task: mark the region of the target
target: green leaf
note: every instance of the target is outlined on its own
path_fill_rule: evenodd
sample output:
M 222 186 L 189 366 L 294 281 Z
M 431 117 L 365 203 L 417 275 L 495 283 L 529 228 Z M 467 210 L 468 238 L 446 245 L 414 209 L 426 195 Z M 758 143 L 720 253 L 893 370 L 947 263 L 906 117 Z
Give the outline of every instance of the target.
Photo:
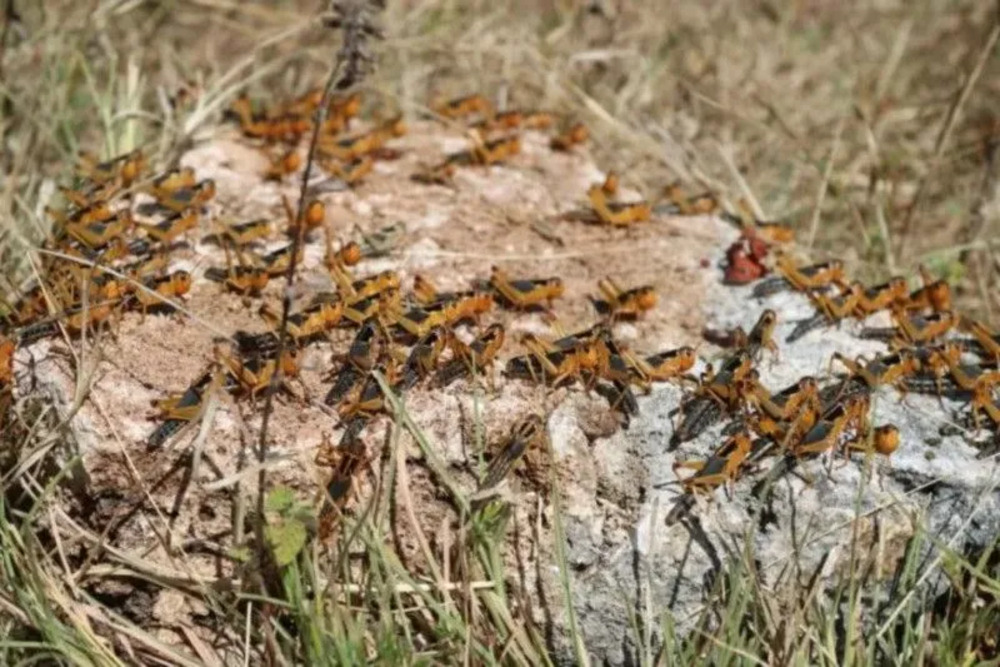
M 286 487 L 277 487 L 270 492 L 267 497 L 265 506 L 267 511 L 282 513 L 296 502 L 296 498 L 292 490 Z
M 307 532 L 305 527 L 302 523 L 295 521 L 289 521 L 284 523 L 269 525 L 266 530 L 267 539 L 271 547 L 276 562 L 279 566 L 284 567 L 292 562 L 303 548 L 307 539 Z

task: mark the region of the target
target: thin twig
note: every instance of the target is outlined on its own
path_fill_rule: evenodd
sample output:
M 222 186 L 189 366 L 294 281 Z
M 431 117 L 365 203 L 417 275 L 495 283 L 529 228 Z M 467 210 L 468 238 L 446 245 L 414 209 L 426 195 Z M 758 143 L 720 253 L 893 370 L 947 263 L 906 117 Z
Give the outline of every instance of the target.
M 282 309 L 278 336 L 277 357 L 277 370 L 272 377 L 264 405 L 258 444 L 258 461 L 263 467 L 267 454 L 267 434 L 270 416 L 273 409 L 273 396 L 282 375 L 281 359 L 287 343 L 287 330 L 296 271 L 304 233 L 304 225 L 297 225 L 298 230 L 292 241 L 291 257 L 285 277 L 286 287 L 282 296 Z M 325 121 L 327 104 L 341 66 L 339 59 L 328 77 L 320 105 L 315 114 L 313 131 L 310 141 L 308 155 L 303 174 L 295 221 L 302 219 L 305 198 L 313 164 L 321 126 Z M 264 505 L 263 492 L 266 481 L 266 471 L 262 466 L 258 476 L 258 516 L 262 519 Z
M 829 154 L 818 189 L 816 201 L 810 223 L 807 245 L 807 249 L 811 253 L 819 225 L 823 203 L 824 203 L 837 154 L 844 126 L 844 119 L 842 116 L 837 124 Z
M 334 89 L 345 90 L 359 82 L 363 75 L 364 43 L 368 38 L 376 34 L 364 14 L 366 1 L 358 0 L 350 6 L 340 3 L 332 4 L 338 18 L 333 22 L 327 22 L 331 27 L 343 29 L 343 42 L 324 87 L 320 103 L 315 112 L 306 163 L 302 175 L 296 215 L 293 221 L 297 230 L 292 242 L 291 257 L 286 274 L 286 286 L 282 298 L 282 310 L 278 333 L 277 358 L 277 369 L 271 379 L 264 405 L 258 445 L 258 460 L 259 464 L 256 533 L 258 549 L 264 549 L 263 531 L 265 523 L 264 510 L 267 469 L 264 465 L 267 458 L 267 435 L 270 418 L 273 408 L 273 397 L 282 380 L 283 374 L 280 361 L 286 348 L 288 324 L 294 290 L 295 275 L 305 232 L 305 224 L 295 224 L 303 219 L 309 182 L 315 158 L 320 132 L 326 120 L 329 105 Z

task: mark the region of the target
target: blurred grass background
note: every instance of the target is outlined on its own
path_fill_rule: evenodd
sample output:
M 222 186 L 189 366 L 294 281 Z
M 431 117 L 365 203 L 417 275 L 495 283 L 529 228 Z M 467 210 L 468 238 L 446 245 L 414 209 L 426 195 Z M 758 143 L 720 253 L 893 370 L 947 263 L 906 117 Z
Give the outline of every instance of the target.
M 387 38 L 381 47 L 379 69 L 368 82 L 370 104 L 415 110 L 435 98 L 480 90 L 503 104 L 541 107 L 571 113 L 591 125 L 599 165 L 621 171 L 633 184 L 651 192 L 674 180 L 711 188 L 732 201 L 747 196 L 769 218 L 787 219 L 797 227 L 804 248 L 817 258 L 842 257 L 860 279 L 876 280 L 898 272 L 913 277 L 920 262 L 956 281 L 961 310 L 997 323 L 998 292 L 996 151 L 1000 127 L 995 101 L 1000 90 L 996 3 L 979 0 L 932 0 L 829 3 L 813 1 L 618 2 L 596 0 L 396 1 L 384 13 Z M 330 46 L 315 17 L 322 6 L 318 1 L 230 2 L 223 0 L 95 0 L 88 2 L 1 0 L 18 12 L 20 21 L 5 21 L 0 90 L 3 94 L 0 210 L 25 221 L 43 178 L 66 172 L 69 157 L 78 146 L 115 152 L 140 142 L 171 150 L 217 119 L 216 111 L 241 87 L 262 98 L 300 92 L 322 77 Z M 168 102 L 180 93 L 196 97 L 188 108 L 171 109 Z
M 913 278 L 920 263 L 955 281 L 961 311 L 1000 324 L 997 158 L 1000 61 L 997 56 L 998 5 L 981 0 L 776 1 L 393 0 L 382 15 L 387 38 L 379 45 L 379 69 L 364 83 L 370 107 L 418 112 L 431 100 L 480 91 L 505 106 L 539 107 L 576 116 L 590 125 L 597 162 L 651 195 L 673 180 L 717 192 L 731 203 L 747 197 L 767 219 L 788 219 L 798 230 L 801 251 L 816 259 L 842 257 L 856 277 L 874 281 L 899 272 Z M 0 0 L 0 262 L 11 286 L 26 275 L 26 248 L 45 234 L 41 207 L 70 170 L 81 147 L 111 156 L 141 145 L 162 164 L 212 130 L 230 99 L 243 90 L 265 99 L 302 92 L 322 80 L 335 46 L 317 18 L 323 3 L 304 0 L 245 2 L 230 0 Z M 340 563 L 319 563 L 307 554 L 282 572 L 285 588 L 273 598 L 242 597 L 238 603 L 214 591 L 184 589 L 187 596 L 203 596 L 221 640 L 211 649 L 192 637 L 185 648 L 168 647 L 70 577 L 43 512 L 5 506 L 0 529 L 0 656 L 5 665 L 28 659 L 65 664 L 225 664 L 237 654 L 280 664 L 349 664 L 372 658 L 400 664 L 450 662 L 548 663 L 540 633 L 493 588 L 469 599 L 460 591 L 430 589 L 417 596 L 415 613 L 397 591 L 420 588 L 381 543 L 377 523 L 362 519 L 349 536 L 366 545 L 371 569 L 364 584 L 381 593 L 348 605 L 322 603 L 316 593 Z M 637 619 L 635 645 L 651 647 L 651 633 L 667 639 L 662 649 L 638 655 L 643 664 L 754 662 L 752 656 L 786 664 L 971 663 L 996 656 L 1000 565 L 992 548 L 974 555 L 949 553 L 926 568 L 915 544 L 891 581 L 853 571 L 834 592 L 764 586 L 748 553 L 718 580 L 695 632 L 676 642 L 669 618 Z M 272 609 L 259 636 L 246 631 L 260 609 Z M 496 555 L 490 532 L 485 529 L 474 549 Z M 486 567 L 479 576 L 502 584 L 502 574 Z

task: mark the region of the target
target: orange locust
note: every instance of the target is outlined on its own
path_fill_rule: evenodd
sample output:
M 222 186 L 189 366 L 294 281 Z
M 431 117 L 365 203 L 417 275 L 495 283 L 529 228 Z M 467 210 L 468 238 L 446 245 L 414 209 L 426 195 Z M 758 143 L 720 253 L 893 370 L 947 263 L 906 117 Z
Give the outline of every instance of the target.
M 452 119 L 456 119 L 476 114 L 480 114 L 487 117 L 493 115 L 493 106 L 486 98 L 481 95 L 476 94 L 450 100 L 446 102 L 436 105 L 432 110 L 437 114 L 445 118 Z
M 405 123 L 400 116 L 388 121 L 366 133 L 341 139 L 339 138 L 321 137 L 319 148 L 321 154 L 348 163 L 380 149 L 391 139 L 403 136 L 407 130 Z
M 247 97 L 240 97 L 230 105 L 229 112 L 238 119 L 242 131 L 247 137 L 263 139 L 270 141 L 281 140 L 296 140 L 312 128 L 311 118 L 293 114 L 280 114 L 269 117 L 262 117 L 254 113 L 252 104 Z
M 526 337 L 523 342 L 530 352 L 527 356 L 515 357 L 509 360 L 505 370 L 507 376 L 542 381 L 554 387 L 558 387 L 565 382 L 577 379 L 584 380 L 584 373 L 592 373 L 601 365 L 596 346 L 589 344 L 570 349 L 554 349 L 531 337 Z
M 583 123 L 576 123 L 569 128 L 564 132 L 552 138 L 550 142 L 550 146 L 553 150 L 566 152 L 570 150 L 575 146 L 579 145 L 587 141 L 589 137 L 589 131 Z
M 679 184 L 675 183 L 666 187 L 665 192 L 673 207 L 679 215 L 704 215 L 714 213 L 718 208 L 718 202 L 714 195 L 707 193 L 702 194 L 695 197 L 689 197 L 683 190 Z
M 959 324 L 961 318 L 954 312 L 949 310 L 939 311 L 925 317 L 911 318 L 906 316 L 903 311 L 897 309 L 892 315 L 900 334 L 892 341 L 894 345 L 898 346 L 929 342 L 945 335 Z
M 922 315 L 910 316 L 904 307 L 897 307 L 892 310 L 893 327 L 868 327 L 862 330 L 859 334 L 861 338 L 888 341 L 891 347 L 897 348 L 930 342 L 945 335 L 959 324 L 961 318 L 953 311 L 947 310 L 934 312 L 929 315 Z
M 83 305 L 73 306 L 50 320 L 36 323 L 23 328 L 18 333 L 18 341 L 20 345 L 25 345 L 47 336 L 58 334 L 60 323 L 72 335 L 80 334 L 86 328 L 94 328 L 111 317 L 119 301 L 115 300 Z
M 997 386 L 1000 385 L 1000 370 L 984 371 L 977 366 L 968 367 L 961 364 L 955 359 L 948 359 L 950 376 L 952 380 L 960 389 L 971 393 L 970 407 L 972 420 L 977 431 L 980 427 L 981 415 L 984 411 L 995 425 L 1000 426 L 1000 409 L 994 401 L 993 396 Z
M 121 236 L 131 228 L 134 222 L 129 212 L 125 210 L 118 213 L 114 217 L 102 222 L 70 222 L 65 225 L 65 230 L 70 236 L 91 249 L 97 249 L 105 246 Z
M 906 300 L 904 307 L 907 310 L 932 310 L 936 312 L 948 311 L 952 307 L 950 286 L 946 280 L 935 278 L 921 265 L 919 269 L 923 285 L 922 287 L 912 292 Z
M 79 209 L 85 209 L 95 205 L 106 202 L 116 195 L 120 188 L 119 184 L 113 180 L 103 185 L 77 190 L 62 186 L 58 187 L 60 194 L 68 201 Z
M 395 318 L 395 325 L 399 327 L 415 338 L 423 338 L 445 324 L 443 311 L 428 311 L 422 308 L 416 307 L 398 314 Z
M 8 315 L 17 326 L 24 326 L 48 314 L 48 301 L 42 284 L 37 284 L 22 294 L 10 308 Z
M 115 214 L 107 201 L 97 200 L 85 206 L 66 212 L 46 207 L 45 212 L 56 222 L 64 227 L 68 225 L 85 225 L 97 222 L 104 222 L 113 218 Z
M 972 320 L 970 321 L 963 321 L 962 328 L 972 334 L 980 350 L 980 355 L 986 357 L 991 364 L 996 365 L 1000 359 L 1000 334 L 995 334 L 982 322 Z
M 867 452 L 872 451 L 883 456 L 889 457 L 897 450 L 901 442 L 901 437 L 899 429 L 894 425 L 889 424 L 876 427 L 871 433 L 871 443 L 861 442 L 863 438 L 856 440 L 852 440 L 845 443 L 845 452 L 856 451 L 863 451 Z
M 434 329 L 417 341 L 411 349 L 410 353 L 402 369 L 401 376 L 394 386 L 404 390 L 412 388 L 423 378 L 432 374 L 436 368 L 441 355 L 444 350 L 447 336 L 439 329 Z
M 370 373 L 364 380 L 352 389 L 346 401 L 339 406 L 337 410 L 342 421 L 348 424 L 348 433 L 358 428 L 357 426 L 351 426 L 351 422 L 363 426 L 364 422 L 385 409 L 386 404 L 384 395 L 374 375 Z M 388 377 L 394 375 L 390 369 L 383 368 L 379 369 Z
M 138 289 L 134 291 L 133 300 L 130 304 L 138 305 L 144 317 L 149 309 L 156 308 L 170 307 L 166 299 L 179 297 L 189 292 L 192 285 L 192 275 L 186 271 L 178 270 L 166 276 L 147 279 L 142 285 L 147 289 Z
M 295 148 L 293 148 L 275 157 L 268 157 L 269 165 L 264 175 L 265 180 L 269 180 L 282 181 L 285 177 L 293 174 L 299 170 L 302 165 L 302 161 L 301 157 Z
M 401 308 L 399 289 L 387 289 L 380 293 L 360 300 L 350 300 L 345 302 L 343 315 L 344 319 L 355 324 L 360 324 L 369 318 L 376 317 L 380 319 L 385 318 L 389 324 L 394 323 Z
M 962 370 L 961 360 L 964 350 L 962 345 L 955 341 L 949 341 L 940 345 L 931 347 L 919 347 L 914 350 L 920 364 L 921 372 L 907 377 L 904 381 L 905 390 L 921 393 L 935 393 L 940 396 L 949 393 L 954 393 L 962 390 L 950 377 L 953 368 Z
M 638 222 L 648 221 L 652 215 L 652 210 L 647 201 L 626 202 L 610 202 L 607 198 L 607 181 L 603 184 L 595 185 L 588 189 L 587 195 L 594 212 L 601 222 L 614 226 L 628 226 Z
M 1000 427 L 1000 408 L 995 402 L 993 396 L 995 386 L 1000 379 L 995 372 L 990 374 L 988 378 L 979 378 L 973 389 L 973 394 L 970 406 L 973 422 L 977 431 L 980 427 L 981 413 L 985 413 L 993 423 L 995 427 Z
M 521 113 L 521 126 L 528 129 L 533 129 L 540 130 L 549 128 L 554 124 L 556 119 L 554 113 L 543 111 L 526 111 Z
M 439 295 L 438 299 L 428 304 L 424 305 L 423 309 L 432 314 L 440 313 L 441 323 L 446 326 L 452 326 L 464 321 L 477 321 L 481 315 L 491 310 L 494 304 L 494 298 L 491 292 L 477 290 Z
M 436 379 L 440 385 L 444 386 L 465 375 L 476 376 L 481 376 L 492 363 L 503 344 L 505 339 L 505 331 L 503 326 L 497 322 L 488 327 L 469 344 L 464 344 L 453 336 L 449 338 L 449 344 L 453 355 L 452 359 L 441 368 Z
M 748 351 L 741 349 L 726 359 L 719 372 L 715 374 L 710 368 L 704 373 L 698 394 L 711 399 L 728 408 L 734 408 L 742 397 L 740 390 L 742 382 L 752 370 L 752 357 Z
M 519 129 L 523 125 L 525 118 L 522 112 L 518 110 L 509 110 L 498 113 L 491 118 L 486 118 L 471 125 L 471 128 L 482 135 L 490 133 L 514 130 Z
M 392 290 L 398 290 L 401 284 L 398 274 L 394 271 L 388 270 L 360 279 L 352 281 L 348 272 L 344 270 L 336 270 L 334 274 L 334 278 L 345 301 L 349 303 L 355 302 Z
M 289 315 L 287 323 L 287 332 L 297 346 L 301 346 L 319 338 L 325 333 L 338 325 L 341 319 L 343 311 L 343 303 L 338 300 L 329 300 L 316 303 L 303 310 Z M 280 323 L 281 315 L 265 303 L 259 310 L 259 314 L 273 326 L 277 327 Z
M 345 273 L 346 268 L 358 264 L 363 257 L 363 251 L 361 246 L 357 243 L 353 241 L 347 243 L 341 246 L 339 250 L 334 251 L 331 236 L 327 231 L 326 238 L 326 251 L 324 261 L 327 268 L 332 274 L 339 273 Z
M 500 163 L 505 161 L 521 152 L 521 145 L 520 138 L 516 135 L 512 135 L 484 143 L 480 142 L 473 146 L 471 153 L 472 158 L 477 164 L 486 165 L 490 165 Z
M 162 207 L 178 213 L 190 208 L 199 207 L 213 199 L 216 193 L 216 187 L 214 181 L 210 179 L 205 179 L 191 187 L 181 188 L 162 196 L 157 197 L 157 204 Z
M 324 432 L 323 445 L 318 452 L 315 460 L 316 464 L 330 469 L 330 477 L 324 488 L 326 498 L 320 513 L 319 532 L 320 539 L 326 540 L 332 536 L 339 518 L 350 497 L 354 483 L 354 479 L 358 472 L 369 460 L 363 442 L 358 438 L 349 438 L 336 447 L 331 444 L 328 437 Z
M 781 275 L 764 280 L 757 284 L 753 291 L 753 296 L 759 298 L 765 297 L 789 288 L 801 291 L 807 291 L 827 288 L 832 285 L 847 286 L 842 262 L 838 260 L 833 260 L 803 267 L 798 266 L 786 255 L 779 255 L 776 267 Z
M 197 184 L 197 180 L 194 169 L 187 167 L 171 170 L 153 179 L 147 190 L 155 199 L 165 199 L 170 197 L 176 192 L 181 190 L 194 188 Z
M 437 287 L 427 278 L 421 274 L 415 274 L 413 282 L 413 296 L 416 301 L 424 305 L 432 304 L 440 299 L 440 293 Z
M 323 225 L 325 221 L 326 213 L 325 205 L 321 200 L 315 199 L 308 202 L 302 212 L 301 218 L 297 219 L 296 214 L 286 196 L 282 196 L 282 201 L 286 214 L 288 222 L 287 232 L 289 236 L 293 237 L 300 233 L 306 235 L 311 231 Z
M 11 385 L 13 378 L 13 357 L 16 347 L 15 341 L 5 336 L 0 335 L 0 390 L 4 390 Z
M 235 354 L 222 350 L 217 351 L 218 360 L 237 383 L 241 391 L 249 395 L 251 400 L 255 400 L 258 394 L 265 393 L 270 389 L 272 381 L 279 372 L 286 378 L 297 375 L 299 369 L 296 349 L 283 350 L 280 362 L 274 357 L 256 354 L 247 356 Z
M 286 116 L 309 116 L 314 113 L 321 103 L 323 98 L 323 91 L 319 88 L 312 88 L 302 95 L 296 98 L 273 107 L 267 110 L 266 116 L 270 118 Z
M 270 279 L 269 273 L 265 270 L 258 267 L 238 265 L 227 269 L 211 267 L 205 271 L 205 277 L 213 281 L 223 283 L 230 291 L 245 295 L 258 295 L 267 285 Z
M 807 376 L 800 379 L 788 387 L 774 394 L 770 394 L 760 384 L 758 379 L 754 377 L 752 392 L 753 396 L 752 403 L 773 419 L 782 420 L 790 420 L 800 413 L 803 406 L 808 406 L 817 411 L 821 410 L 821 402 L 818 384 L 814 377 Z
M 260 257 L 259 256 L 260 267 L 272 277 L 283 275 L 287 272 L 291 262 L 294 243 L 289 243 L 281 247 Z M 300 245 L 297 255 L 297 261 L 301 261 L 303 254 L 303 250 Z
M 358 184 L 368 175 L 373 171 L 375 159 L 370 155 L 363 155 L 347 162 L 343 162 L 333 159 L 325 159 L 320 161 L 320 166 L 325 170 L 348 186 L 353 186 Z
M 134 261 L 120 267 L 119 271 L 124 274 L 136 280 L 141 280 L 152 276 L 163 271 L 167 268 L 169 261 L 169 255 L 165 252 L 159 251 L 157 252 L 151 252 L 140 257 Z
M 752 356 L 742 349 L 726 359 L 718 373 L 708 370 L 703 374 L 700 386 L 695 395 L 681 406 L 681 422 L 674 432 L 670 442 L 670 449 L 674 449 L 682 443 L 694 439 L 720 418 L 725 410 L 737 407 L 743 396 L 741 389 L 747 376 L 752 369 Z
M 687 346 L 648 356 L 644 358 L 628 352 L 623 353 L 632 372 L 632 381 L 649 392 L 652 382 L 669 380 L 682 377 L 685 373 L 693 368 L 697 358 L 694 348 Z
M 861 358 L 852 361 L 838 352 L 834 353 L 831 359 L 831 366 L 834 361 L 839 362 L 847 368 L 853 376 L 860 378 L 871 389 L 884 385 L 893 385 L 902 389 L 905 378 L 914 376 L 920 369 L 920 362 L 918 358 L 912 351 L 904 349 L 893 354 L 877 357 L 870 361 L 866 362 Z
M 227 266 L 223 268 L 219 267 L 209 267 L 204 274 L 207 279 L 221 283 L 230 291 L 245 295 L 258 295 L 266 287 L 269 282 L 271 275 L 265 268 L 252 265 L 244 261 L 242 253 L 237 249 L 237 253 L 240 263 L 234 266 L 229 255 L 228 246 L 224 246 L 226 250 Z
M 822 401 L 816 380 L 811 377 L 806 377 L 772 396 L 760 383 L 755 371 L 750 373 L 746 383 L 747 387 L 748 403 L 758 409 L 750 415 L 749 420 L 755 430 L 762 436 L 771 440 L 784 448 L 791 442 L 800 440 L 816 423 L 823 411 Z
M 333 134 L 337 134 L 347 129 L 351 119 L 357 116 L 361 108 L 361 95 L 358 93 L 354 93 L 346 97 L 334 97 L 329 103 L 327 117 L 322 129 L 323 133 L 327 135 Z
M 83 178 L 97 185 L 101 185 L 113 180 L 117 180 L 121 182 L 122 187 L 129 187 L 145 171 L 146 163 L 144 155 L 140 150 L 136 150 L 104 162 L 99 161 L 92 153 L 80 152 L 77 173 Z
M 681 469 L 695 470 L 695 474 L 681 480 L 686 493 L 710 493 L 720 486 L 726 483 L 732 484 L 738 476 L 752 448 L 752 439 L 749 433 L 741 432 L 732 436 L 725 442 L 705 461 L 694 461 L 688 460 L 676 461 L 673 465 L 675 473 Z
M 220 241 L 235 246 L 244 246 L 257 241 L 261 241 L 268 237 L 270 233 L 270 223 L 267 219 L 260 218 L 237 224 L 225 225 L 222 230 L 215 238 Z
M 749 334 L 745 333 L 741 327 L 737 327 L 731 334 L 732 346 L 737 348 L 746 350 L 754 359 L 758 359 L 763 349 L 768 349 L 776 358 L 778 354 L 778 348 L 774 338 L 774 333 L 777 323 L 777 313 L 771 309 L 765 309 L 751 330 Z
M 489 283 L 509 306 L 520 309 L 530 308 L 545 303 L 551 308 L 552 301 L 562 296 L 565 290 L 562 280 L 558 278 L 532 279 L 519 279 L 513 280 L 499 267 L 493 266 Z
M 197 209 L 192 208 L 172 215 L 163 221 L 153 224 L 149 224 L 137 222 L 136 226 L 146 231 L 149 237 L 161 243 L 169 244 L 186 232 L 198 226 L 200 215 Z
M 188 423 L 197 419 L 201 416 L 206 405 L 206 399 L 220 386 L 224 376 L 217 368 L 205 373 L 181 394 L 153 401 L 153 405 L 159 412 L 159 418 L 164 420 L 146 440 L 147 449 L 159 448 Z
M 889 309 L 906 301 L 908 293 L 906 279 L 902 277 L 895 277 L 886 282 L 864 289 L 854 313 L 855 317 L 862 319 L 880 311 Z
M 336 380 L 325 398 L 325 404 L 330 405 L 341 404 L 348 394 L 375 365 L 380 355 L 384 343 L 379 322 L 373 317 L 368 319 L 362 324 L 351 345 L 346 358 L 337 373 Z
M 492 308 L 494 302 L 491 294 L 480 289 L 476 289 L 452 292 L 441 292 L 424 276 L 419 274 L 414 277 L 413 288 L 413 295 L 416 301 L 424 308 L 428 310 L 444 310 L 446 324 L 453 324 L 465 319 L 475 319 Z
M 808 292 L 808 296 L 818 311 L 816 315 L 801 321 L 797 325 L 787 337 L 786 342 L 790 343 L 800 339 L 810 332 L 825 324 L 829 325 L 836 324 L 846 317 L 856 312 L 864 291 L 863 284 L 854 281 L 839 297 L 830 297 L 822 293 Z
M 759 239 L 768 244 L 785 244 L 793 242 L 795 238 L 795 231 L 785 223 L 774 221 L 765 221 L 757 219 L 755 214 L 746 200 L 741 198 L 738 202 L 738 214 L 723 212 L 720 216 L 741 228 L 743 236 L 749 239 Z
M 608 315 L 612 318 L 636 319 L 645 312 L 655 307 L 657 303 L 657 295 L 654 287 L 650 285 L 645 285 L 625 290 L 619 287 L 609 276 L 598 282 L 598 287 L 605 300 L 603 303 Z
M 856 395 L 838 403 L 825 413 L 819 421 L 798 441 L 791 444 L 790 453 L 796 457 L 800 457 L 819 454 L 836 449 L 845 435 L 853 428 L 856 432 L 851 441 L 855 441 L 864 437 L 868 430 L 868 419 L 869 399 L 867 395 Z
M 538 460 L 539 455 L 550 460 L 548 437 L 544 419 L 537 415 L 530 415 L 515 422 L 510 433 L 496 448 L 496 452 L 491 458 L 480 480 L 477 491 L 471 498 L 471 510 L 482 513 L 499 493 L 498 488 L 516 467 L 523 462 L 525 468 L 533 467 L 537 469 L 527 472 L 528 479 L 537 489 L 547 489 L 549 483 L 550 465 Z

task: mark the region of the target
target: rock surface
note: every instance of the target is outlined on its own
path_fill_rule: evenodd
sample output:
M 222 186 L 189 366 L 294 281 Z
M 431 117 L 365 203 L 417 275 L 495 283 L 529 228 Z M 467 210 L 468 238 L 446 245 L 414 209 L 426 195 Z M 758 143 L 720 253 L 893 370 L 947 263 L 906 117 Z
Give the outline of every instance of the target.
M 638 655 L 635 630 L 628 622 L 630 613 L 649 620 L 657 627 L 662 614 L 670 614 L 681 630 L 695 618 L 704 600 L 705 587 L 727 559 L 750 539 L 765 581 L 774 586 L 795 563 L 801 572 L 831 575 L 847 567 L 853 552 L 872 555 L 872 565 L 885 576 L 891 575 L 917 530 L 925 531 L 957 551 L 988 545 L 1000 532 L 1000 471 L 995 456 L 982 457 L 973 432 L 955 427 L 956 414 L 965 405 L 918 394 L 901 397 L 895 389 L 878 389 L 872 407 L 873 424 L 897 424 L 903 440 L 890 462 L 857 454 L 849 461 L 820 459 L 804 462 L 796 473 L 781 477 L 766 505 L 751 492 L 776 460 L 771 457 L 736 482 L 730 499 L 721 490 L 692 510 L 688 520 L 666 525 L 666 516 L 683 495 L 672 465 L 680 459 L 705 459 L 724 440 L 719 424 L 672 452 L 669 443 L 681 394 L 674 386 L 659 386 L 647 397 L 639 398 L 640 414 L 627 430 L 594 441 L 592 449 L 599 493 L 585 506 L 567 503 L 567 547 L 580 623 L 595 658 L 607 664 L 635 664 Z M 816 331 L 790 345 L 783 342 L 798 321 L 815 313 L 806 297 L 787 292 L 759 301 L 751 296 L 751 288 L 722 287 L 721 270 L 706 290 L 703 303 L 706 325 L 718 329 L 751 328 L 765 307 L 778 311 L 780 358 L 759 364 L 763 384 L 775 391 L 807 375 L 826 377 L 831 356 L 836 350 L 850 358 L 886 352 L 885 344 L 858 338 L 858 322 Z M 552 415 L 549 426 L 554 432 L 573 427 Z M 866 325 L 889 325 L 875 316 Z M 720 251 L 713 258 L 713 266 L 723 259 Z

